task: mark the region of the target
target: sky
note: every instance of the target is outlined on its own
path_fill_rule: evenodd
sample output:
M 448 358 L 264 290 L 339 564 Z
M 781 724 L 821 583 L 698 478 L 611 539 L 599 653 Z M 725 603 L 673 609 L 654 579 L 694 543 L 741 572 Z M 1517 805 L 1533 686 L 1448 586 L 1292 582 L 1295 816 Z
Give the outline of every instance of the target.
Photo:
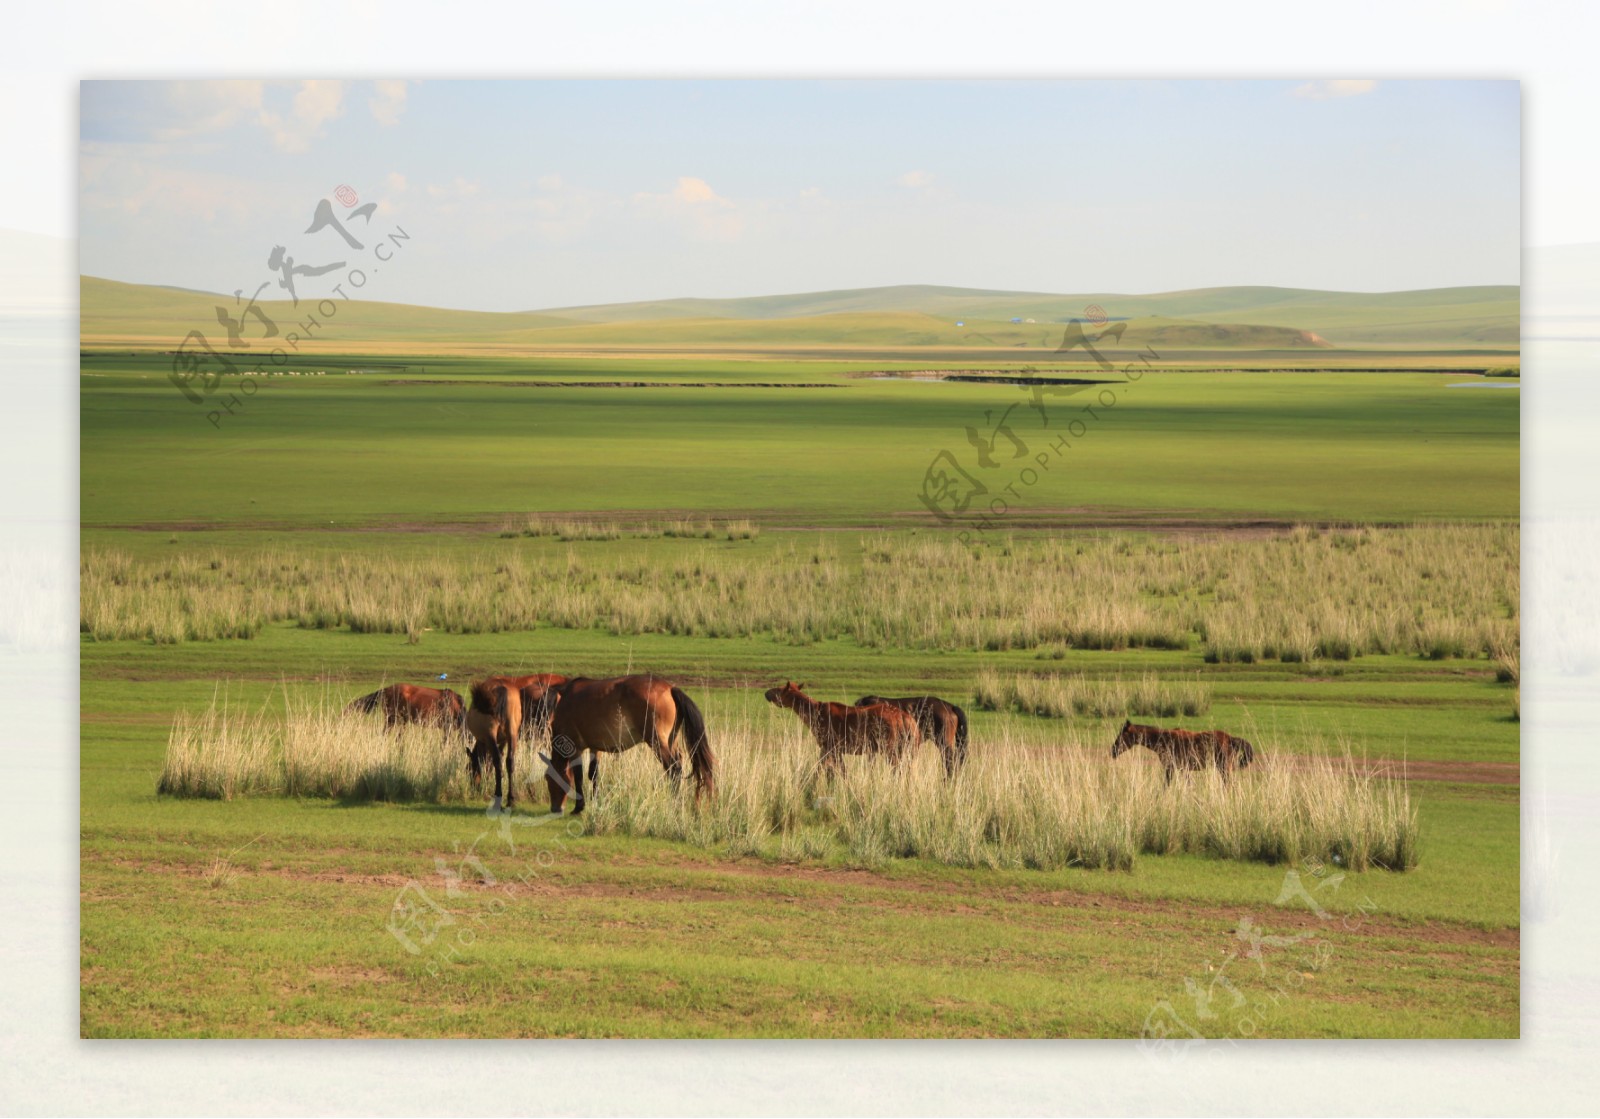
M 1141 293 L 1244 283 L 1363 291 L 1520 282 L 1520 85 L 1513 81 L 1349 81 L 89 81 L 80 86 L 79 194 L 80 272 L 119 280 L 249 294 L 283 274 L 268 263 L 277 246 L 301 268 L 370 261 L 366 299 L 503 311 L 686 296 L 730 297 L 897 284 L 924 284 L 1067 293 Z M 314 219 L 321 201 L 350 236 Z M 319 293 L 315 275 L 298 275 L 304 294 Z

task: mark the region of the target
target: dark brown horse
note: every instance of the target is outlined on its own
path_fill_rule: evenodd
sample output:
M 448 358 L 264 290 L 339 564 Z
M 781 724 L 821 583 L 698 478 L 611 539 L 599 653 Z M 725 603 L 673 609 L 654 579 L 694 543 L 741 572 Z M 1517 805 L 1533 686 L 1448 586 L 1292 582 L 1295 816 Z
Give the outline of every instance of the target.
M 436 724 L 447 729 L 453 727 L 464 729 L 465 707 L 459 694 L 450 689 L 437 689 L 407 684 L 393 684 L 352 701 L 346 708 L 347 713 L 368 713 L 381 709 L 387 728 L 405 724 Z
M 857 707 L 879 704 L 887 704 L 905 711 L 915 719 L 922 739 L 934 742 L 940 751 L 947 776 L 953 776 L 966 760 L 968 744 L 968 726 L 966 714 L 962 708 L 934 696 L 887 698 L 869 695 L 856 700 Z
M 691 698 L 671 682 L 652 675 L 635 675 L 606 679 L 577 678 L 555 686 L 556 702 L 551 725 L 552 751 L 547 761 L 546 776 L 552 814 L 561 812 L 569 789 L 573 793 L 575 814 L 584 809 L 581 756 L 584 751 L 621 753 L 642 742 L 649 744 L 675 785 L 683 777 L 683 753 L 676 744 L 681 731 L 693 772 L 696 802 L 715 791 L 715 758 L 708 739 L 703 715 Z
M 788 682 L 781 688 L 771 688 L 764 694 L 767 702 L 793 711 L 810 730 L 819 745 L 822 767 L 831 772 L 842 770 L 843 754 L 883 755 L 896 765 L 917 742 L 920 732 L 916 718 L 899 707 L 883 703 L 861 706 L 850 706 L 834 702 L 819 702 L 804 694 L 804 685 Z
M 1111 749 L 1111 756 L 1115 758 L 1125 751 L 1141 745 L 1149 748 L 1161 760 L 1169 785 L 1177 768 L 1199 771 L 1214 765 L 1225 780 L 1233 770 L 1247 767 L 1255 758 L 1251 743 L 1221 730 L 1193 731 L 1138 725 L 1126 720 Z
M 515 784 L 514 765 L 522 718 L 520 691 L 501 678 L 491 678 L 471 684 L 471 702 L 466 715 L 466 728 L 475 742 L 467 751 L 475 787 L 480 782 L 483 764 L 492 757 L 495 771 L 495 792 L 490 811 L 511 807 L 514 801 Z

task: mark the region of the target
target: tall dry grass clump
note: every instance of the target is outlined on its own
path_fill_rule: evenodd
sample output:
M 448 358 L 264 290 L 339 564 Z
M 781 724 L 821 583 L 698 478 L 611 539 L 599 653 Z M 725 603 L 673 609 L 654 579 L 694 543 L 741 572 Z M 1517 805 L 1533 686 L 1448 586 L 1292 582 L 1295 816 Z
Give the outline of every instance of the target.
M 225 799 L 254 795 L 325 797 L 348 800 L 437 802 L 468 797 L 465 742 L 459 734 L 421 725 L 385 729 L 380 715 L 347 714 L 338 703 L 328 699 L 286 698 L 281 709 L 271 706 L 252 711 L 240 709 L 218 697 L 199 715 L 180 714 L 172 729 L 157 791 L 163 795 Z
M 1183 775 L 1167 786 L 1155 759 L 1140 752 L 1113 761 L 1108 755 L 1114 728 L 1054 730 L 1046 737 L 1030 737 L 1011 724 L 974 742 L 970 761 L 954 780 L 947 779 L 932 747 L 923 747 L 899 769 L 873 758 L 849 758 L 842 777 L 821 774 L 815 745 L 798 724 L 776 717 L 755 722 L 721 713 L 712 723 L 719 766 L 716 795 L 696 805 L 690 782 L 672 785 L 647 747 L 605 757 L 584 818 L 592 833 L 645 836 L 777 859 L 832 858 L 870 867 L 894 858 L 921 858 L 960 867 L 1129 869 L 1141 854 L 1189 853 L 1236 860 L 1283 862 L 1314 856 L 1357 870 L 1378 867 L 1406 870 L 1417 862 L 1418 820 L 1402 780 L 1364 772 L 1347 750 L 1280 755 L 1256 735 L 1257 763 L 1226 781 L 1213 771 Z M 390 801 L 471 802 L 488 798 L 467 783 L 464 744 L 432 727 L 384 729 L 378 717 L 349 715 L 326 697 L 286 700 L 282 708 L 238 712 L 222 700 L 174 725 L 158 788 L 165 795 L 223 798 L 268 795 Z M 518 795 L 533 813 L 544 805 L 543 770 L 532 747 L 518 750 Z
M 875 759 L 849 759 L 844 778 L 823 778 L 809 737 L 770 728 L 745 727 L 719 740 L 718 795 L 697 808 L 688 792 L 667 785 L 655 760 L 638 751 L 606 760 L 587 818 L 594 833 L 648 836 L 794 860 L 829 855 L 864 866 L 895 858 L 921 858 L 961 867 L 1129 869 L 1139 855 L 1185 853 L 1237 860 L 1283 862 L 1314 856 L 1354 869 L 1410 869 L 1418 860 L 1418 819 L 1402 780 L 1365 772 L 1347 750 L 1278 757 L 1258 742 L 1258 763 L 1225 782 L 1216 772 L 1188 774 L 1167 785 L 1153 758 L 1109 759 L 1110 728 L 1098 739 L 1075 732 L 1049 742 L 1028 740 L 1012 732 L 975 744 L 972 759 L 956 779 L 947 781 L 934 753 L 927 747 L 899 770 Z
M 1061 718 L 1071 717 L 1122 718 L 1135 716 L 1169 718 L 1200 715 L 1210 710 L 1211 690 L 1201 683 L 1197 673 L 1193 679 L 1164 678 L 1152 672 L 1126 682 L 1119 677 L 1092 678 L 1082 675 L 1003 673 L 987 669 L 980 671 L 974 693 L 974 702 L 980 709 Z
M 1302 529 L 1267 537 L 1152 538 L 1131 533 L 1007 539 L 969 546 L 948 535 L 884 534 L 747 548 L 759 531 L 752 522 L 683 521 L 637 529 L 578 521 L 537 521 L 525 530 L 572 543 L 566 550 L 532 549 L 515 540 L 494 540 L 464 553 L 407 556 L 311 551 L 188 554 L 137 562 L 123 552 L 89 549 L 81 559 L 81 630 L 94 639 L 139 639 L 161 642 L 249 637 L 270 622 L 386 633 L 525 631 L 548 626 L 632 635 L 767 637 L 793 645 L 848 638 L 865 647 L 986 651 L 1200 647 L 1210 662 L 1341 660 L 1376 652 L 1437 658 L 1486 656 L 1519 644 L 1517 525 L 1426 525 L 1394 528 Z M 601 549 L 581 542 L 635 535 L 641 538 Z

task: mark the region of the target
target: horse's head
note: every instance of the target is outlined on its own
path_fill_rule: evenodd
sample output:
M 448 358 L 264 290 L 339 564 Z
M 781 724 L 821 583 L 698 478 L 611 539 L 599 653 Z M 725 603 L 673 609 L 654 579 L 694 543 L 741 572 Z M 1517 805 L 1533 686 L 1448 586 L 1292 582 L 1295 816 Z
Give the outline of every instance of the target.
M 793 709 L 799 701 L 804 701 L 808 699 L 804 694 L 805 683 L 797 685 L 792 682 L 787 681 L 781 689 L 776 687 L 768 690 L 765 694 L 766 701 L 780 707 Z
M 1124 725 L 1120 730 L 1111 749 L 1111 758 L 1116 758 L 1123 752 L 1137 745 L 1136 737 L 1133 731 L 1131 721 L 1125 719 Z

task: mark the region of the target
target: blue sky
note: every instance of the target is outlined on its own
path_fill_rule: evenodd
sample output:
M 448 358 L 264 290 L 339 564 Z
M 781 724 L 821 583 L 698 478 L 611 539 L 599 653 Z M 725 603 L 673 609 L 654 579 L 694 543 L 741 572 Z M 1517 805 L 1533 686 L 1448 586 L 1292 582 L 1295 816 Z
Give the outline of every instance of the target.
M 1235 283 L 1373 290 L 1519 281 L 1519 87 L 1515 82 L 1352 81 L 1231 81 L 87 82 L 81 86 L 80 267 L 85 274 L 222 291 L 257 288 L 277 244 L 310 266 L 348 255 L 331 230 L 305 234 L 317 202 L 345 183 L 377 210 L 351 232 L 403 229 L 411 239 L 364 293 L 370 298 L 495 311 L 689 295 L 722 297 L 913 282 L 1059 292 L 1147 292 Z

